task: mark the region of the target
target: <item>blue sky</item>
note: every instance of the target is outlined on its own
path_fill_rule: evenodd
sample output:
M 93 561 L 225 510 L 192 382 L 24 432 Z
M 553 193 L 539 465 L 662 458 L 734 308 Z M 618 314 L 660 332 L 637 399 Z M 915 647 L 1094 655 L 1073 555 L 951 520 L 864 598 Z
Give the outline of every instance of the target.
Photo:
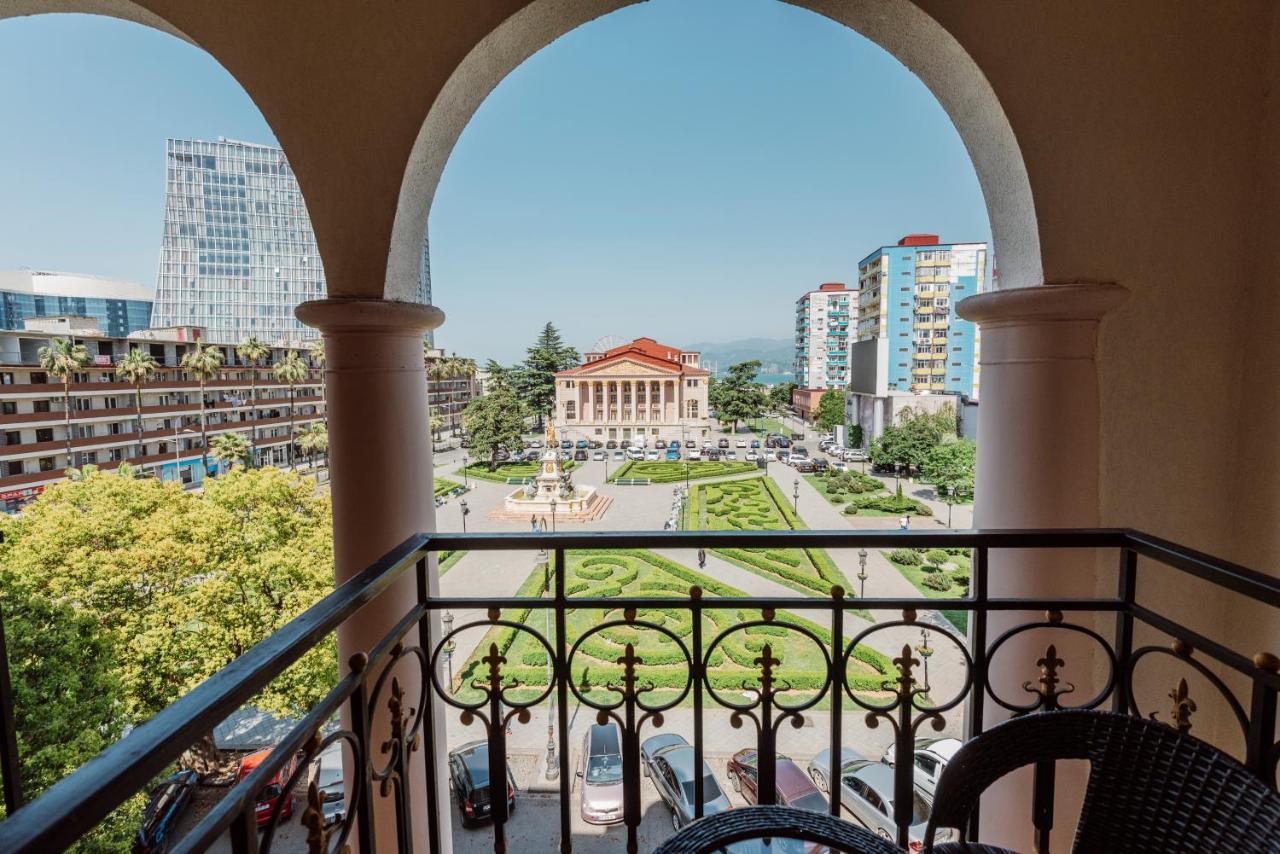
M 856 262 L 871 249 L 913 231 L 937 232 L 947 241 L 989 240 L 989 226 L 973 167 L 950 121 L 924 85 L 884 51 L 839 24 L 774 0 L 653 0 L 589 23 L 536 54 L 498 86 L 465 129 L 444 172 L 430 219 L 435 300 L 449 315 L 437 342 L 478 358 L 517 359 L 543 322 L 551 318 L 580 349 L 605 334 L 683 342 L 791 336 L 795 297 L 822 281 L 856 280 Z M 199 49 L 135 25 L 75 15 L 0 22 L 0 112 L 9 131 L 0 140 L 0 268 L 32 266 L 117 276 L 154 284 L 163 202 L 163 141 L 167 136 L 230 137 L 272 143 L 271 131 L 236 82 Z

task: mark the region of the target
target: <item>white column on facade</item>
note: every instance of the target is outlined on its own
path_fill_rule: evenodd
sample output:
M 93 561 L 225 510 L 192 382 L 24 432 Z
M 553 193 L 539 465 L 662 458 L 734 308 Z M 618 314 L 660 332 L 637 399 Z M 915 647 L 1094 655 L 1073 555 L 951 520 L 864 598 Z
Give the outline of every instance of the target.
M 982 388 L 979 416 L 975 527 L 986 529 L 1083 528 L 1099 525 L 1099 391 L 1095 356 L 1100 318 L 1123 301 L 1128 291 L 1115 284 L 1061 284 L 990 292 L 969 297 L 958 304 L 959 315 L 980 325 Z M 990 666 L 991 688 L 1012 702 L 1026 702 L 1025 681 L 1034 684 L 1039 675 L 1036 663 L 1051 642 L 1065 663 L 1061 678 L 1077 686 L 1067 705 L 1095 695 L 1103 655 L 1096 645 L 1074 632 L 1039 632 L 1020 633 L 1003 646 Z M 1020 550 L 990 553 L 989 594 L 994 597 L 1091 597 L 1096 595 L 1097 557 L 1089 551 Z M 1018 850 L 1031 850 L 1031 780 L 1029 771 L 1006 779 L 988 792 L 983 813 L 983 840 Z M 1080 763 L 1060 765 L 1056 804 L 1078 804 L 1087 773 Z M 1041 613 L 992 612 L 989 620 L 988 643 L 1016 624 L 1044 619 Z M 1076 817 L 1060 806 L 1055 819 L 1054 846 L 1069 847 Z M 987 697 L 983 713 L 987 726 L 1009 715 Z M 1111 635 L 1110 623 L 1101 627 L 1104 638 Z
M 340 585 L 416 533 L 435 531 L 431 451 L 422 349 L 423 334 L 441 324 L 444 313 L 432 306 L 374 300 L 329 299 L 305 303 L 295 311 L 301 321 L 322 331 L 325 345 L 335 570 L 335 583 Z M 372 649 L 417 600 L 416 579 L 410 571 L 378 598 L 346 620 L 338 629 L 340 673 L 347 674 L 352 656 Z M 375 796 L 375 831 L 380 851 L 395 848 L 396 824 L 391 799 Z M 442 703 L 436 703 L 438 739 L 432 762 L 436 762 L 440 816 L 449 816 Z M 389 736 L 388 685 L 370 712 L 374 726 L 369 743 L 375 747 Z M 421 682 L 415 658 L 408 657 L 394 671 L 409 698 L 418 698 Z M 424 751 L 413 753 L 407 781 L 415 798 L 423 797 Z M 425 808 L 413 810 L 413 849 L 428 851 Z M 439 595 L 436 561 L 431 561 L 430 594 Z M 419 643 L 416 628 L 406 636 L 406 646 Z M 350 727 L 349 708 L 343 707 L 343 724 Z

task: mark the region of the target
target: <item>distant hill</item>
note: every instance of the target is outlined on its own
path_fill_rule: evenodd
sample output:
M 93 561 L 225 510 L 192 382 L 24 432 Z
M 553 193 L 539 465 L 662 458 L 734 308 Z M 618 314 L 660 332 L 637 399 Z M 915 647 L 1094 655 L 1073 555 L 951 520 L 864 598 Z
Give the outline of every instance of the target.
M 791 374 L 794 360 L 794 342 L 790 339 L 758 338 L 748 338 L 723 342 L 709 342 L 686 345 L 691 349 L 700 351 L 703 364 L 709 367 L 715 364 L 722 373 L 732 364 L 756 359 L 762 362 L 762 375 Z

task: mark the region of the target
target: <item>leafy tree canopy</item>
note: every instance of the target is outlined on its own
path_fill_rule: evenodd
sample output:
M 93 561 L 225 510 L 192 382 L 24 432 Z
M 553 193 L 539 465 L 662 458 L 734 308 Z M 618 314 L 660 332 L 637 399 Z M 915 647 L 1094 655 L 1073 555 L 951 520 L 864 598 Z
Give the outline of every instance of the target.
M 828 389 L 820 399 L 816 414 L 816 421 L 820 428 L 828 431 L 845 422 L 844 394 L 840 389 Z
M 521 449 L 524 420 L 524 412 L 512 389 L 501 382 L 491 389 L 488 394 L 474 399 L 469 403 L 463 415 L 463 422 L 470 441 L 472 453 L 479 459 L 488 458 L 491 472 L 496 469 L 501 451 Z
M 731 421 L 733 431 L 737 432 L 738 422 L 759 417 L 763 414 L 767 400 L 765 390 L 755 381 L 761 366 L 759 359 L 731 365 L 725 377 L 715 382 L 709 391 L 709 404 L 715 408 L 720 423 Z
M 548 322 L 533 345 L 528 348 L 525 361 L 509 372 L 508 379 L 515 390 L 519 399 L 537 419 L 540 427 L 543 419 L 551 414 L 555 400 L 555 373 L 580 364 L 581 359 L 577 350 L 565 343 L 552 323 Z
M 921 468 L 922 474 L 930 480 L 938 489 L 939 497 L 948 502 L 954 501 L 958 497 L 970 496 L 973 492 L 976 463 L 976 444 L 967 438 L 935 445 L 929 452 Z
M 956 433 L 956 417 L 954 408 L 948 403 L 934 413 L 920 413 L 911 408 L 904 409 L 899 415 L 898 424 L 886 428 L 880 438 L 871 443 L 870 454 L 872 460 L 878 464 L 899 464 L 919 470 L 924 463 L 931 449 L 945 441 L 954 441 Z
M 781 410 L 791 405 L 793 393 L 797 387 L 796 383 L 792 382 L 784 382 L 770 388 L 768 392 L 768 405 L 776 410 Z

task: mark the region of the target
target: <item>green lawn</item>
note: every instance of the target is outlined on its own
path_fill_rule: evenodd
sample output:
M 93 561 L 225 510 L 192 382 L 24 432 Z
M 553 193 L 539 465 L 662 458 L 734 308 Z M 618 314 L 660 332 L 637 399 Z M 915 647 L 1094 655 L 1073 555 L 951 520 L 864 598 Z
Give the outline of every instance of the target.
M 443 577 L 467 552 L 463 550 L 447 550 L 439 553 L 438 558 L 438 576 Z
M 856 472 L 837 473 L 831 472 L 826 475 L 810 474 L 804 476 L 831 504 L 843 507 L 846 514 L 876 517 L 895 517 L 903 515 L 918 516 L 933 516 L 931 509 L 920 501 L 905 497 L 899 502 L 894 494 L 888 491 L 878 479 Z M 837 478 L 846 485 L 846 489 L 831 489 Z
M 672 461 L 628 461 L 610 474 L 608 480 L 613 481 L 619 478 L 647 478 L 653 483 L 668 483 L 683 482 L 686 478 L 686 465 L 689 480 L 751 473 L 758 470 L 755 462 L 727 461 L 698 461 L 694 462 Z
M 801 530 L 806 527 L 795 515 L 786 498 L 770 478 L 747 478 L 697 486 L 691 499 L 689 523 L 695 530 Z M 832 585 L 839 585 L 849 592 L 853 589 L 823 549 L 716 549 L 717 554 L 741 567 L 805 593 L 827 595 Z
M 957 574 L 970 575 L 970 560 L 963 556 L 947 556 L 952 566 L 943 569 L 941 573 L 932 573 L 927 571 L 925 565 L 910 565 L 893 560 L 891 552 L 885 550 L 884 555 L 890 562 L 923 596 L 934 599 L 947 598 L 963 598 L 968 596 L 968 585 L 957 584 L 954 579 Z M 967 632 L 968 618 L 969 611 L 945 609 L 940 612 L 962 633 Z M 952 581 L 951 589 L 940 591 L 924 585 L 924 579 L 930 576 L 940 574 Z
M 463 485 L 455 481 L 440 477 L 434 478 L 434 496 L 438 497 L 459 488 Z
M 533 477 L 539 473 L 541 464 L 537 461 L 530 462 L 499 463 L 495 471 L 490 472 L 488 462 L 472 462 L 465 468 L 468 476 L 480 479 L 505 483 L 508 478 L 526 478 Z M 571 460 L 562 463 L 564 470 L 568 471 L 573 469 L 577 463 Z
M 700 586 L 711 604 L 717 596 L 743 596 L 740 591 L 658 555 L 642 550 L 609 551 L 595 550 L 570 553 L 565 588 L 569 596 L 614 597 L 622 595 L 687 596 L 691 585 Z M 689 669 L 677 643 L 655 630 L 622 625 L 606 629 L 587 639 L 572 660 L 571 671 L 575 684 L 598 701 L 618 696 L 604 686 L 621 683 L 622 669 L 617 662 L 629 642 L 645 663 L 637 668 L 640 681 L 668 694 L 683 687 Z M 712 687 L 739 695 L 743 685 L 758 685 L 758 658 L 765 643 L 770 644 L 772 656 L 782 661 L 775 671 L 776 678 L 789 682 L 797 699 L 825 683 L 826 658 L 810 638 L 777 626 L 758 626 L 732 634 L 711 654 L 708 666 Z M 527 632 L 495 627 L 485 636 L 474 654 L 454 672 L 460 700 L 474 701 L 482 696 L 470 684 L 488 671 L 482 660 L 493 643 L 507 660 L 502 670 L 503 683 L 518 682 L 510 695 L 527 698 L 547 683 L 547 658 L 543 646 Z M 851 660 L 849 682 L 855 692 L 875 692 L 895 669 L 888 657 L 872 649 L 859 646 Z M 703 610 L 703 636 L 706 647 L 725 629 L 760 617 L 760 611 L 734 607 L 730 601 L 723 607 Z M 567 644 L 569 648 L 592 627 L 623 618 L 621 610 L 580 609 L 567 612 Z M 635 619 L 663 626 L 689 645 L 693 618 L 688 611 L 673 608 L 641 610 Z M 547 610 L 538 608 L 503 613 L 503 617 L 523 624 L 542 634 L 547 634 Z M 828 646 L 832 640 L 826 628 L 786 612 L 779 612 L 776 620 L 808 629 Z M 542 595 L 543 573 L 535 568 L 516 595 L 535 596 Z

